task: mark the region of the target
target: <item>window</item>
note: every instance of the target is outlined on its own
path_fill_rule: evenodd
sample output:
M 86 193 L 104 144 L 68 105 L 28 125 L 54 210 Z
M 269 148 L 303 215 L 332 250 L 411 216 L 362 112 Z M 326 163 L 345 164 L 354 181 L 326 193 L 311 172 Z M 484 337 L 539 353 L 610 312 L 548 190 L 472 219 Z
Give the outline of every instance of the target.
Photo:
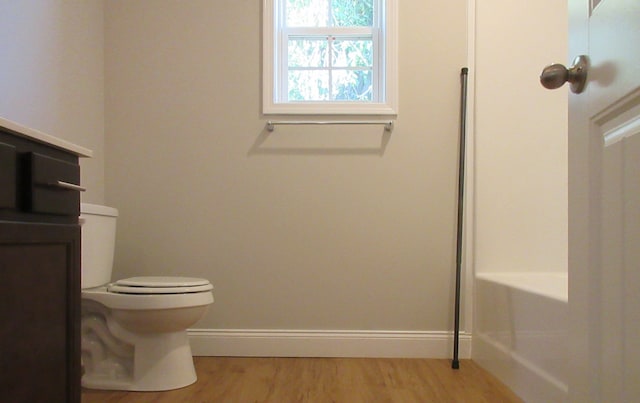
M 263 86 L 263 112 L 267 114 L 397 114 L 396 1 L 386 0 L 264 0 Z

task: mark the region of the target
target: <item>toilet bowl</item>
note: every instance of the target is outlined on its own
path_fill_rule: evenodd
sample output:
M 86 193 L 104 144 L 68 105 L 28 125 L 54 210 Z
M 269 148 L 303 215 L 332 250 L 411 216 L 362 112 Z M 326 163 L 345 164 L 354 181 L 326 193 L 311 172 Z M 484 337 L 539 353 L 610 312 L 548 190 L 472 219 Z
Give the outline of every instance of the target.
M 82 382 L 83 388 L 140 391 L 159 391 L 180 388 L 193 383 L 197 380 L 186 329 L 196 323 L 205 313 L 209 305 L 213 303 L 212 286 L 208 280 L 188 277 L 135 277 L 109 282 L 111 276 L 115 238 L 115 222 L 117 210 L 103 206 L 81 204 L 82 239 L 82 288 L 81 343 L 83 371 Z

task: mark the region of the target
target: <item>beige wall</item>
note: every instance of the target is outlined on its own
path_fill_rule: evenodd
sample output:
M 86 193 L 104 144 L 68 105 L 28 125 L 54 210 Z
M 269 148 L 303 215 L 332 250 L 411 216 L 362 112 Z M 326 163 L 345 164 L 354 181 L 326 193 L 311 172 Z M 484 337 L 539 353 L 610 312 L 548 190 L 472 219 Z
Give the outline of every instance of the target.
M 475 270 L 479 272 L 500 271 L 567 271 L 567 87 L 554 91 L 545 90 L 540 84 L 538 78 L 543 67 L 548 64 L 567 61 L 567 3 L 553 0 L 526 2 L 507 0 L 477 1 L 476 12 L 476 60 L 475 215 L 476 219 L 475 246 Z
M 89 189 L 83 196 L 83 201 L 102 203 L 104 199 L 104 114 L 103 3 L 99 0 L 76 1 L 54 0 L 42 1 L 32 0 L 0 1 L 0 116 L 23 125 L 72 142 L 94 151 L 94 158 L 81 160 L 82 184 Z
M 105 2 L 107 203 L 121 209 L 114 277 L 136 275 L 177 275 L 205 277 L 215 283 L 215 303 L 198 326 L 202 328 L 283 329 L 351 329 L 444 330 L 452 327 L 459 80 L 459 72 L 466 59 L 466 0 L 448 1 L 446 7 L 435 1 L 401 1 L 400 6 L 400 111 L 393 134 L 385 136 L 381 127 L 278 127 L 274 133 L 265 132 L 266 117 L 260 115 L 261 83 L 261 1 L 231 0 L 185 2 L 151 0 Z

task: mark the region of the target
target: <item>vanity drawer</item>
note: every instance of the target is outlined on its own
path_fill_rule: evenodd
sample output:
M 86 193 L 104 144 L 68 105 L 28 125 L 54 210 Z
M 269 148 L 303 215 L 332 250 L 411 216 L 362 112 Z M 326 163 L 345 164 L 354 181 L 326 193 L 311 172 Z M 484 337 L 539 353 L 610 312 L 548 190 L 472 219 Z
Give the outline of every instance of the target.
M 0 143 L 0 209 L 12 209 L 16 207 L 16 191 L 17 185 L 16 181 L 17 155 L 16 148 L 12 145 Z
M 27 154 L 28 171 L 26 188 L 28 194 L 26 198 L 29 212 L 62 215 L 79 216 L 80 197 L 79 192 L 85 190 L 79 186 L 80 180 L 80 169 L 79 164 L 61 160 L 33 152 Z

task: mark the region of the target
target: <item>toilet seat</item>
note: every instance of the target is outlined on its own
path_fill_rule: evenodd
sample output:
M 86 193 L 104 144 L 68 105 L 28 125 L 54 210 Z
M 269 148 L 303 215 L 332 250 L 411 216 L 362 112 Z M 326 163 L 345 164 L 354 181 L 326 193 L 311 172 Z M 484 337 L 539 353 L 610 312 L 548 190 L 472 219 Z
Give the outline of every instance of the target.
M 186 277 L 178 277 L 144 276 L 142 277 L 133 277 L 120 280 L 110 284 L 106 287 L 108 292 L 124 294 L 136 294 L 140 295 L 145 294 L 179 294 L 205 292 L 213 289 L 213 285 L 206 279 Z

